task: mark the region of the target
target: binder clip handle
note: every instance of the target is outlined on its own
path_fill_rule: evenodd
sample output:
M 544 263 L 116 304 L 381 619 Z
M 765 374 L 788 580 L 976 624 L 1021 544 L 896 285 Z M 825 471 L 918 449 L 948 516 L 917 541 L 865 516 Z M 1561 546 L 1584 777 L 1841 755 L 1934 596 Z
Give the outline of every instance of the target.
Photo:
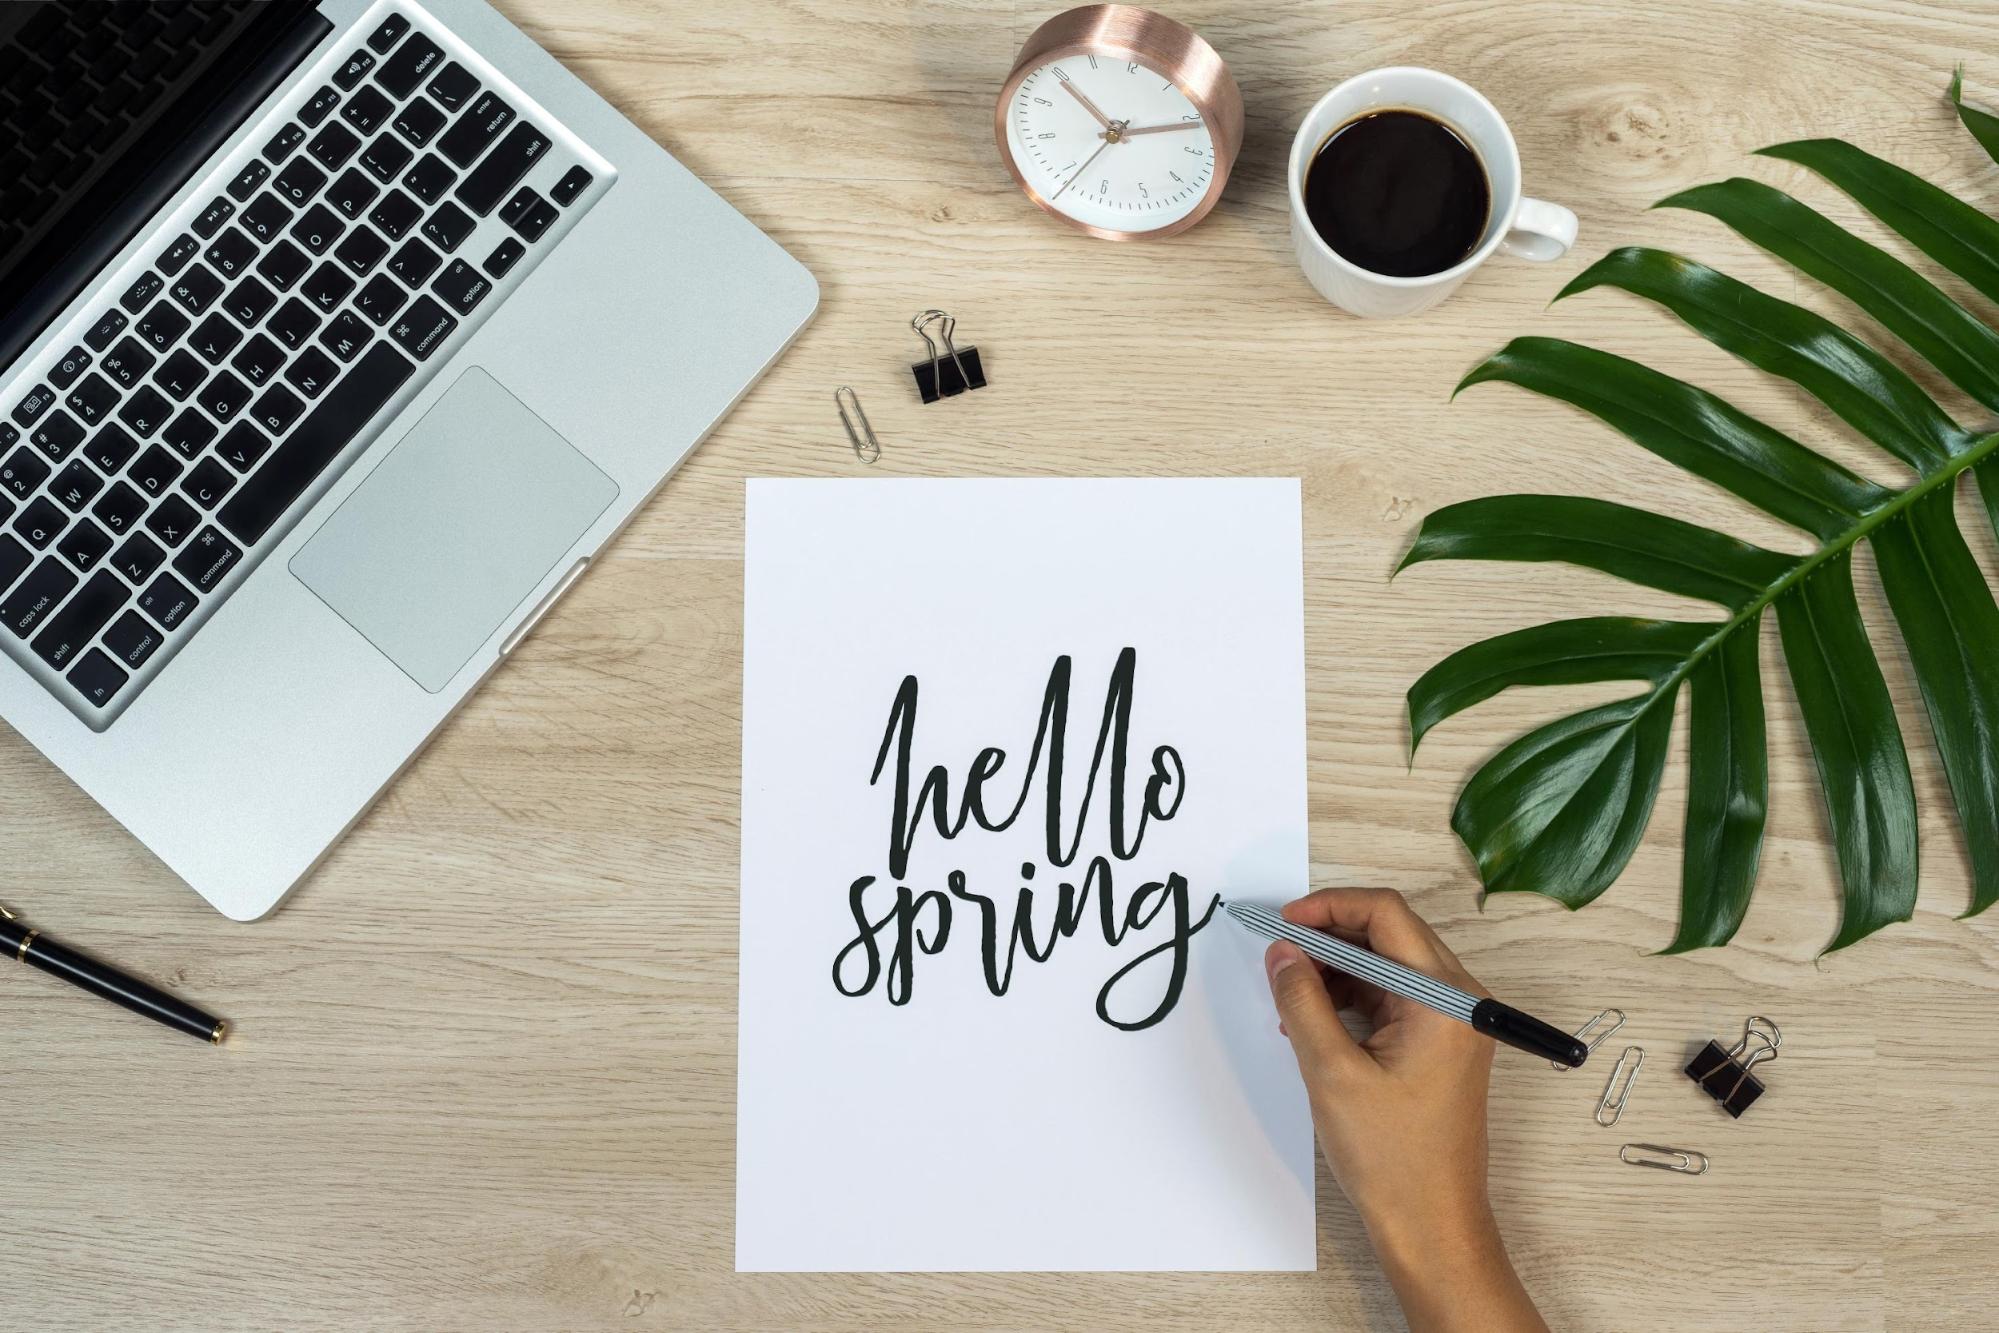
M 1742 1038 L 1730 1049 L 1724 1050 L 1711 1038 L 1683 1071 L 1733 1118 L 1738 1118 L 1765 1092 L 1765 1085 L 1751 1072 L 1757 1064 L 1777 1058 L 1782 1044 L 1781 1032 L 1770 1019 L 1754 1014 L 1746 1020 Z
M 924 342 L 928 352 L 928 360 L 915 363 L 910 367 L 922 401 L 926 404 L 987 386 L 977 347 L 958 348 L 954 341 L 956 319 L 944 311 L 933 308 L 920 313 L 911 320 L 911 327 Z M 938 337 L 933 338 L 931 330 L 934 326 Z

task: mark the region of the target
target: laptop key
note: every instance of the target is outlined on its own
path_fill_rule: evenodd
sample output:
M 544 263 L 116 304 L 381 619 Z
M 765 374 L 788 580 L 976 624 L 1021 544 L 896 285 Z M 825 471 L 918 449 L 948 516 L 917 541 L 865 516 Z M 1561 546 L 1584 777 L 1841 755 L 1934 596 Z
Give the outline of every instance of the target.
M 341 96 L 331 85 L 322 85 L 299 111 L 299 118 L 307 128 L 317 127 L 338 104 Z
M 390 244 L 365 226 L 359 226 L 348 235 L 335 250 L 334 257 L 357 276 L 365 276 L 388 252 Z
M 373 87 L 362 87 L 356 91 L 340 112 L 341 117 L 363 136 L 371 134 L 382 125 L 394 111 L 394 104 Z
M 383 65 L 376 75 L 376 81 L 399 99 L 406 98 L 428 77 L 438 69 L 444 59 L 444 52 L 432 39 L 420 32 L 410 36 Z
M 141 493 L 157 497 L 164 494 L 183 471 L 181 464 L 162 447 L 156 445 L 147 449 L 127 474 Z M 157 513 L 148 519 L 148 526 L 153 528 L 153 519 L 158 517 Z
M 99 368 L 127 390 L 136 386 L 155 362 L 157 358 L 150 350 L 134 338 L 129 336 L 120 340 L 116 347 L 104 355 Z
M 202 314 L 222 292 L 224 285 L 221 279 L 203 265 L 196 264 L 177 278 L 169 290 L 170 296 L 191 314 Z M 243 240 L 244 246 L 250 246 L 249 241 Z M 254 255 L 254 246 L 249 252 Z
M 170 548 L 175 548 L 185 541 L 200 520 L 199 514 L 183 499 L 173 494 L 149 514 L 146 520 L 147 529 Z
M 34 562 L 29 550 L 10 536 L 0 535 L 0 594 L 12 586 Z M 0 518 L 5 518 L 5 512 L 0 510 Z
M 101 353 L 126 326 L 128 321 L 125 313 L 116 309 L 106 311 L 85 336 L 85 343 L 94 351 Z
M 78 578 L 53 556 L 42 560 L 32 573 L 0 602 L 0 621 L 17 636 L 25 639 L 79 583 Z
M 84 427 L 62 410 L 56 409 L 29 436 L 30 443 L 53 460 L 59 461 L 68 456 L 83 439 L 86 433 Z
M 403 243 L 389 261 L 388 270 L 412 288 L 421 286 L 442 262 L 438 253 L 420 239 L 412 238 Z
M 39 385 L 29 391 L 15 407 L 12 414 L 14 420 L 24 427 L 32 425 L 59 398 L 56 390 L 46 385 Z
M 84 651 L 97 634 L 127 602 L 129 593 L 121 581 L 107 571 L 94 575 L 74 597 L 48 620 L 33 644 L 36 654 L 53 667 L 61 670 Z
M 323 205 L 314 203 L 290 229 L 290 236 L 313 255 L 323 255 L 344 229 L 344 225 L 337 215 Z
M 294 210 L 274 194 L 267 192 L 260 195 L 245 208 L 240 225 L 260 242 L 267 244 L 276 239 L 295 214 Z
M 350 221 L 358 219 L 367 206 L 380 192 L 380 188 L 359 171 L 350 168 L 339 177 L 326 193 L 325 201 Z
M 232 543 L 214 526 L 204 528 L 194 541 L 173 561 L 172 569 L 198 593 L 212 592 L 242 558 L 242 551 Z M 225 475 L 224 481 L 234 481 Z
M 204 510 L 212 510 L 235 485 L 236 478 L 215 459 L 206 458 L 199 461 L 180 484 L 181 491 Z M 190 579 L 200 591 L 206 591 L 208 586 L 195 579 Z
M 81 572 L 89 572 L 109 554 L 114 544 L 112 539 L 90 519 L 79 519 L 59 543 L 60 553 Z
M 307 348 L 284 371 L 284 380 L 308 398 L 316 398 L 338 374 L 338 366 L 317 348 Z
M 103 642 L 106 649 L 127 669 L 137 670 L 154 654 L 161 642 L 160 633 L 135 612 L 127 611 L 105 632 Z M 125 569 L 123 548 L 114 562 L 121 570 Z M 148 542 L 143 536 L 136 536 L 126 545 L 128 550 L 133 543 Z M 145 574 L 134 576 L 134 582 L 141 582 L 152 572 L 149 568 Z M 152 568 L 157 568 L 157 558 Z
M 120 299 L 120 303 L 126 312 L 135 315 L 164 287 L 164 279 L 158 274 L 150 271 L 141 275 L 126 291 Z
M 368 39 L 368 46 L 379 54 L 386 54 L 410 27 L 407 18 L 399 14 L 391 14 L 378 26 Z
M 450 61 L 428 85 L 428 92 L 446 111 L 458 111 L 480 88 L 478 80 L 458 61 Z
M 295 349 L 303 345 L 321 322 L 317 312 L 297 298 L 290 298 L 276 313 L 265 327 L 268 332 L 287 347 Z
M 257 255 L 257 244 L 239 228 L 231 227 L 218 236 L 204 253 L 204 257 L 223 278 L 233 278 L 245 269 Z
M 411 149 L 387 133 L 377 137 L 362 154 L 361 165 L 383 183 L 388 183 L 409 163 L 414 155 Z
M 457 326 L 458 320 L 429 296 L 420 296 L 398 316 L 389 329 L 390 337 L 418 360 L 426 360 Z
M 443 161 L 434 154 L 425 153 L 403 177 L 401 183 L 424 204 L 434 204 L 456 181 L 456 173 Z
M 217 372 L 198 396 L 197 404 L 218 422 L 226 422 L 235 417 L 250 400 L 253 391 L 227 369 Z
M 233 323 L 217 314 L 211 314 L 195 329 L 190 339 L 190 346 L 212 365 L 219 365 L 240 341 L 243 335 Z
M 66 397 L 65 402 L 85 426 L 94 426 L 106 417 L 115 405 L 119 395 L 119 389 L 100 374 L 94 372 L 85 375 Z
M 353 301 L 355 309 L 377 325 L 385 325 L 393 315 L 408 299 L 408 292 L 385 274 L 378 274 L 364 285 Z
M 80 513 L 104 486 L 103 480 L 81 460 L 73 460 L 56 475 L 51 491 L 55 498 L 73 513 Z
M 154 382 L 177 402 L 183 402 L 190 397 L 206 378 L 206 367 L 186 348 L 177 348 L 168 356 L 153 376 Z
M 96 433 L 84 450 L 84 454 L 95 466 L 108 475 L 118 473 L 138 450 L 138 444 L 118 423 L 110 423 Z
M 531 203 L 525 215 L 513 224 L 514 229 L 529 241 L 538 240 L 559 217 L 559 211 L 551 202 L 537 196 Z
M 200 248 L 200 242 L 190 233 L 182 233 L 160 256 L 157 262 L 159 269 L 168 276 L 175 275 Z
M 447 122 L 447 116 L 432 102 L 417 98 L 407 104 L 393 122 L 393 128 L 407 140 L 419 147 L 426 145 Z
M 92 508 L 92 512 L 105 527 L 115 533 L 125 533 L 142 517 L 147 507 L 147 501 L 123 481 L 113 483 Z
M 338 455 L 339 456 L 409 377 L 414 365 L 387 344 L 378 341 L 359 359 L 223 507 L 218 516 L 219 525 L 245 547 L 261 540 Z
M 446 253 L 452 252 L 469 236 L 475 225 L 474 219 L 453 204 L 448 202 L 437 206 L 423 226 L 422 233 Z
M 144 385 L 128 398 L 118 411 L 119 419 L 141 439 L 149 437 L 165 423 L 172 410 L 172 403 L 151 385 Z
M 91 364 L 92 356 L 80 345 L 76 345 L 63 355 L 49 371 L 49 379 L 57 390 L 68 389 Z
M 271 385 L 252 407 L 252 416 L 262 428 L 273 434 L 282 434 L 296 421 L 305 408 L 303 402 L 284 385 Z
M 27 499 L 51 474 L 51 469 L 25 448 L 17 450 L 0 465 L 0 486 L 20 499 Z
M 248 471 L 269 451 L 270 440 L 247 421 L 240 421 L 228 431 L 217 451 L 222 460 L 240 473 Z
M 200 412 L 192 408 L 182 410 L 163 430 L 160 441 L 183 457 L 191 460 L 200 456 L 217 432 L 217 427 Z
M 252 159 L 226 188 L 229 195 L 239 203 L 246 202 L 271 174 L 271 166 L 260 159 Z
M 253 274 L 242 278 L 230 291 L 223 304 L 223 309 L 234 319 L 246 326 L 256 325 L 276 302 L 276 295 Z
M 251 335 L 249 341 L 231 362 L 232 367 L 243 375 L 252 385 L 262 386 L 280 369 L 285 359 L 285 352 L 261 333 Z
M 592 182 L 594 178 L 590 172 L 581 165 L 571 167 L 550 191 L 550 197 L 559 205 L 566 206 L 574 201 Z
M 351 361 L 372 338 L 372 330 L 352 310 L 340 310 L 328 323 L 326 328 L 319 333 L 318 342 L 330 351 L 343 363 Z
M 137 604 L 156 624 L 169 631 L 179 626 L 197 607 L 197 600 L 194 594 L 170 574 L 162 573 L 139 596 Z
M 67 526 L 69 517 L 46 496 L 37 498 L 28 505 L 14 523 L 13 530 L 38 551 L 47 549 Z
M 502 240 L 484 262 L 483 266 L 486 272 L 496 279 L 504 277 L 525 253 L 525 248 L 519 240 L 509 237 Z
M 129 680 L 129 673 L 101 649 L 93 648 L 87 651 L 67 677 L 68 681 L 88 701 L 100 707 L 107 705 Z
M 514 118 L 514 111 L 503 99 L 489 91 L 481 94 L 438 141 L 438 150 L 442 155 L 460 168 L 469 167 L 499 135 Z
M 337 87 L 344 91 L 351 91 L 376 64 L 374 56 L 367 51 L 358 49 L 350 55 L 345 64 L 335 71 L 332 77 Z
M 191 225 L 196 235 L 204 239 L 211 239 L 236 211 L 233 203 L 220 195 L 211 200 L 205 209 Z
M 479 216 L 488 214 L 546 152 L 551 142 L 533 123 L 522 121 L 514 126 L 493 150 L 464 179 L 454 193 L 454 197 Z
M 329 171 L 338 171 L 361 147 L 361 139 L 340 122 L 330 122 L 323 126 L 308 145 L 307 152 Z
M 369 215 L 369 219 L 392 240 L 400 240 L 422 215 L 422 207 L 400 190 L 391 189 L 388 193 Z
M 189 327 L 191 320 L 163 299 L 155 304 L 136 322 L 135 331 L 140 338 L 154 348 L 162 351 L 172 346 Z
M 470 314 L 491 289 L 491 281 L 466 261 L 459 259 L 452 262 L 432 285 L 432 291 L 444 301 L 446 305 L 461 315 Z
M 300 294 L 309 303 L 324 311 L 332 311 L 354 287 L 354 280 L 348 276 L 333 262 L 329 261 L 320 265 L 301 287 Z
M 286 124 L 263 147 L 262 156 L 273 165 L 281 165 L 305 139 L 305 130 L 297 124 Z
M 318 194 L 329 177 L 308 159 L 301 157 L 281 171 L 272 185 L 280 197 L 293 206 L 302 206 Z
M 312 267 L 310 258 L 289 242 L 281 240 L 266 253 L 256 266 L 256 272 L 279 290 L 289 290 Z

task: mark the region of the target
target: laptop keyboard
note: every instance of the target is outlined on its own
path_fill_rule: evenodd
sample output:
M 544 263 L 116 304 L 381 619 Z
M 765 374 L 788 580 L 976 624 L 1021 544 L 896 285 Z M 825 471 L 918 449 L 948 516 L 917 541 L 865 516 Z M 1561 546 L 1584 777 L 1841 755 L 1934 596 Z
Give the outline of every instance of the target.
M 109 724 L 296 521 L 314 487 L 352 461 L 384 407 L 434 373 L 442 352 L 483 321 L 609 183 L 609 172 L 474 55 L 386 6 L 354 28 L 348 46 L 327 56 L 279 103 L 290 108 L 247 146 L 211 164 L 207 189 L 157 223 L 148 266 L 82 312 L 39 374 L 11 387 L 0 424 L 0 646 L 36 672 L 70 708 L 98 730 Z

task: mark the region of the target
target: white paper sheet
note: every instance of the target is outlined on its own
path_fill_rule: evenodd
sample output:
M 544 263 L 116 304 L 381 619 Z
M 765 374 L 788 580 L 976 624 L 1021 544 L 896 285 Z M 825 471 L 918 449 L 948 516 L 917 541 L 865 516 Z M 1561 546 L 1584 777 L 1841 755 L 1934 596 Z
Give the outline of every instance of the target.
M 749 481 L 747 509 L 737 1260 L 739 1271 L 1308 1270 L 1314 1267 L 1314 1147 L 1306 1102 L 1289 1046 L 1277 1035 L 1258 945 L 1213 906 L 1218 894 L 1277 904 L 1306 891 L 1308 875 L 1299 487 L 1295 480 L 954 480 Z M 1051 853 L 1047 814 L 1052 741 L 1031 761 L 1053 676 L 1068 663 L 1060 822 Z M 1122 832 L 1116 827 L 1115 725 L 1085 810 L 1082 801 L 1110 697 L 1128 703 Z M 948 774 L 947 821 L 960 821 L 968 774 L 984 771 L 981 812 L 946 839 L 919 794 L 934 766 Z M 901 720 L 909 722 L 908 835 L 895 833 Z M 1037 961 L 1022 947 L 1003 971 L 1024 886 Z M 1063 883 L 1091 887 L 1058 933 Z M 987 976 L 984 903 L 994 904 L 993 964 L 1006 993 Z M 917 929 L 898 959 L 899 890 Z M 1108 943 L 1099 910 L 1106 880 L 1120 942 Z M 1174 958 L 1185 958 L 1184 984 L 1173 998 Z

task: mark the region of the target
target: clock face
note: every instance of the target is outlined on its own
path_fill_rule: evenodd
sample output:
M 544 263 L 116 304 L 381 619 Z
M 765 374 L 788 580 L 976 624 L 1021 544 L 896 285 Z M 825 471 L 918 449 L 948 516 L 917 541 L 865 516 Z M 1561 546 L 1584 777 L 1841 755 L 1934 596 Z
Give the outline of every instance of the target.
M 1007 142 L 1020 176 L 1057 212 L 1089 226 L 1123 232 L 1147 232 L 1179 222 L 1200 204 L 1213 182 L 1215 158 L 1211 132 L 1192 102 L 1171 82 L 1142 63 L 1102 54 L 1069 56 L 1038 67 L 1024 76 L 1006 112 Z

